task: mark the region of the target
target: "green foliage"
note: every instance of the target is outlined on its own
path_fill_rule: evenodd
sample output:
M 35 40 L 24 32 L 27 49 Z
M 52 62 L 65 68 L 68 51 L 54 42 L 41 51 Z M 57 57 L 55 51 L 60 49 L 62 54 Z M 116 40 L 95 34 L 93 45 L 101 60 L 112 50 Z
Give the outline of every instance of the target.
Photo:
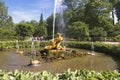
M 32 20 L 28 23 L 30 24 L 34 27 L 34 31 L 33 36 L 37 36 L 36 31 L 38 30 L 38 26 L 39 24 L 36 20 Z
M 120 24 L 116 24 L 113 29 L 112 36 L 116 36 L 120 34 Z
M 66 8 L 64 10 L 64 15 L 65 19 L 64 17 L 65 20 L 64 20 L 67 25 L 67 26 L 72 24 L 73 22 L 80 21 L 84 21 L 85 15 L 84 17 L 85 6 L 88 2 L 90 0 L 64 0 L 63 3 L 64 6 L 65 4 Z
M 85 16 L 85 21 L 88 25 L 89 23 L 90 29 L 91 29 L 96 26 L 99 26 L 97 27 L 102 26 L 101 23 L 102 25 L 101 20 L 99 20 L 100 15 L 103 19 L 102 20 L 110 19 L 110 15 L 109 14 L 111 6 L 109 2 L 110 1 L 104 0 L 91 0 L 85 5 L 86 9 L 85 7 L 85 14 L 84 12 Z
M 71 71 L 69 68 L 68 70 L 62 73 L 53 73 L 45 71 L 39 72 L 22 71 L 20 71 L 16 70 L 8 72 L 1 70 L 0 71 L 0 79 L 3 80 L 29 80 L 27 79 L 32 80 L 119 80 L 120 78 L 120 73 L 119 75 L 118 71 L 114 70 L 115 71 L 104 71 L 98 72 L 96 71 L 82 70 Z
M 117 0 L 64 0 L 63 3 L 64 7 L 65 5 L 64 13 L 64 17 L 67 29 L 67 31 L 72 32 L 70 31 L 69 30 L 69 25 L 74 24 L 72 23 L 80 21 L 85 23 L 88 24 L 89 31 L 91 32 L 95 31 L 94 28 L 94 27 L 99 28 L 101 29 L 102 27 L 102 31 L 99 30 L 99 32 L 94 32 L 95 34 L 99 34 L 101 35 L 96 37 L 99 37 L 95 39 L 97 40 L 101 40 L 101 37 L 105 36 L 109 36 L 110 38 L 111 34 L 110 36 L 111 31 L 114 31 L 113 28 L 112 18 L 110 16 L 110 12 L 112 12 L 113 6 L 114 3 L 115 5 L 116 1 Z M 71 34 L 68 33 L 67 36 L 69 38 L 71 38 Z M 73 39 L 73 36 L 77 36 L 73 34 L 72 37 Z M 103 32 L 105 34 L 100 34 Z M 87 40 L 83 38 L 81 38 L 84 40 Z
M 115 14 L 117 15 L 118 21 L 119 23 L 120 21 L 120 0 L 115 6 Z
M 5 40 L 9 39 L 14 40 L 15 38 L 15 31 L 12 29 L 6 29 L 0 28 L 0 40 Z
M 8 15 L 7 8 L 5 5 L 6 4 L 2 1 L 0 1 L 0 27 L 7 28 L 9 28 L 9 26 L 13 25 L 12 24 L 12 18 Z M 10 25 L 10 24 L 11 24 L 12 25 Z
M 48 39 L 51 39 L 53 34 L 53 15 L 52 13 L 47 19 L 47 26 L 46 26 L 48 34 Z M 54 34 L 56 34 L 59 30 L 58 29 L 58 25 L 56 25 L 60 23 L 59 21 L 57 24 L 58 15 L 60 14 L 56 13 L 55 21 L 56 19 L 55 24 L 55 33 Z
M 42 37 L 40 36 L 46 37 L 47 35 L 47 31 L 45 22 L 43 20 L 43 15 L 41 13 L 39 24 L 38 22 L 38 27 L 36 29 L 34 33 L 34 36 L 37 36 Z
M 16 34 L 18 36 L 22 37 L 22 41 L 23 39 L 24 41 L 25 37 L 30 36 L 33 34 L 34 30 L 33 26 L 31 24 L 24 22 L 20 22 L 22 23 L 17 24 L 15 28 Z
M 52 35 L 53 25 L 53 15 L 50 15 L 47 19 L 47 28 L 48 36 L 51 36 Z
M 13 24 L 12 19 L 12 17 L 8 15 L 8 10 L 7 12 L 8 8 L 8 6 L 7 8 L 4 2 L 4 1 L 1 0 L 0 3 L 0 40 L 12 39 L 14 35 L 14 31 L 12 31 Z M 9 30 L 10 30 L 10 31 L 9 32 Z M 6 34 L 7 34 L 7 35 L 6 36 Z
M 40 44 L 41 48 L 42 47 L 50 45 L 50 42 L 49 41 L 42 41 Z
M 14 39 L 15 31 L 11 29 L 7 30 L 4 30 L 3 34 L 4 36 L 3 35 L 4 39 L 12 39 L 10 40 Z
M 85 40 L 86 37 L 86 40 L 88 36 L 89 38 L 89 32 L 88 25 L 83 22 L 77 21 L 79 22 L 75 22 L 70 25 L 67 30 L 68 30 L 67 33 L 69 37 L 74 38 L 78 40 Z
M 116 56 L 120 57 L 120 53 L 119 55 L 120 51 L 120 45 L 114 45 L 106 44 L 99 42 L 94 42 L 93 46 L 94 44 L 94 50 L 98 52 L 101 52 L 109 55 Z M 71 41 L 67 41 L 66 43 L 65 41 L 65 46 L 66 44 L 68 48 L 69 47 L 81 49 L 91 50 L 91 47 L 92 43 L 90 42 L 85 42 Z
M 0 44 L 0 51 L 3 50 L 16 48 L 16 41 L 1 41 Z M 18 41 L 19 48 L 31 48 L 32 41 L 31 43 L 31 41 Z M 44 41 L 46 42 L 41 43 L 37 41 L 34 42 L 36 48 L 42 47 L 48 45 L 48 42 Z
M 119 21 L 120 15 L 119 14 L 120 10 L 119 12 L 119 0 L 109 0 L 110 4 L 111 2 L 112 7 L 112 11 L 110 12 L 112 12 L 113 24 L 114 26 L 115 24 L 115 17 L 114 15 L 115 13 L 118 19 L 118 23 Z M 115 12 L 114 13 L 114 11 L 115 11 Z
M 98 42 L 94 42 L 94 44 L 93 44 L 95 48 L 94 50 L 98 52 L 100 52 L 111 55 L 116 56 L 120 56 L 119 52 L 120 54 L 120 45 L 111 45 Z M 76 48 L 81 49 L 91 50 L 91 47 L 92 43 L 90 42 L 85 42 L 71 41 L 66 41 L 65 43 L 64 41 L 64 46 L 72 48 Z M 16 41 L 1 41 L 0 44 L 0 51 L 3 50 L 9 49 L 16 48 Z M 19 41 L 18 44 L 20 48 L 31 48 L 31 46 L 32 42 L 30 41 Z M 48 41 L 44 41 L 40 42 L 36 41 L 34 43 L 36 48 L 47 46 L 50 44 Z
M 15 46 L 15 42 L 11 41 L 1 41 L 0 44 L 0 52 L 2 50 L 14 48 Z
M 115 42 L 116 41 L 119 41 L 120 43 L 120 35 L 118 35 L 114 37 Z
M 104 30 L 102 27 L 98 28 L 99 27 L 94 27 L 90 32 L 90 36 L 92 37 L 92 41 L 98 41 L 96 40 L 101 41 L 103 39 L 105 39 L 103 38 L 107 36 L 107 32 L 105 31 Z
M 66 44 L 67 46 L 73 48 L 84 49 L 91 50 L 91 43 L 89 42 L 84 42 L 72 41 L 69 41 L 65 42 L 65 46 Z

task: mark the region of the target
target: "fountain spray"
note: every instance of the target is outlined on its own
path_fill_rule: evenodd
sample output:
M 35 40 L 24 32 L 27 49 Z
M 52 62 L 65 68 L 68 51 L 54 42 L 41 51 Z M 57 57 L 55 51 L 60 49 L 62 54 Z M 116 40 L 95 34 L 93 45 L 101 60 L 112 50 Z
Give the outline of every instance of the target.
M 36 59 L 36 52 L 35 48 L 34 41 L 32 41 L 31 48 L 31 54 L 30 65 L 37 66 L 39 66 L 37 65 L 41 62 L 40 61 Z
M 52 38 L 54 39 L 55 29 L 55 25 L 56 21 L 55 20 L 56 16 L 56 12 L 59 11 L 60 10 L 61 11 L 62 0 L 55 0 L 54 3 L 54 7 L 53 20 L 53 34 Z M 56 10 L 57 10 L 58 11 L 56 11 Z
M 92 50 L 91 55 L 95 55 L 94 50 L 94 45 L 92 41 L 91 48 L 91 52 Z
M 24 54 L 22 53 L 24 52 L 19 50 L 18 40 L 16 40 L 16 50 L 17 48 L 16 53 L 19 54 Z
M 32 59 L 33 58 L 34 58 L 35 55 L 36 57 L 36 52 L 35 48 L 34 41 L 32 41 L 31 48 Z M 33 55 L 34 55 L 34 56 L 33 57 Z

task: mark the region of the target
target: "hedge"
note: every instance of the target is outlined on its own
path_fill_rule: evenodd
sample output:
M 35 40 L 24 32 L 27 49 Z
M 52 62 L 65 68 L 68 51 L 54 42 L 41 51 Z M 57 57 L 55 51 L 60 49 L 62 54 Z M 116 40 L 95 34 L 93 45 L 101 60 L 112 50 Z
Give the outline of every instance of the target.
M 99 42 L 94 42 L 93 45 L 94 45 L 94 49 L 95 51 L 104 53 L 116 56 L 119 56 L 120 58 L 120 45 L 112 45 L 106 44 Z M 85 42 L 73 41 L 65 41 L 67 42 L 62 42 L 62 45 L 68 47 L 82 49 L 91 50 L 91 44 L 93 43 L 89 42 Z M 14 41 L 1 41 L 0 44 L 0 50 L 2 50 L 16 48 L 16 42 Z M 20 48 L 30 48 L 31 47 L 31 43 L 33 42 L 30 41 L 19 41 L 19 43 L 18 43 Z M 35 46 L 38 47 L 43 47 L 50 44 L 48 41 L 43 41 L 41 42 L 35 41 Z

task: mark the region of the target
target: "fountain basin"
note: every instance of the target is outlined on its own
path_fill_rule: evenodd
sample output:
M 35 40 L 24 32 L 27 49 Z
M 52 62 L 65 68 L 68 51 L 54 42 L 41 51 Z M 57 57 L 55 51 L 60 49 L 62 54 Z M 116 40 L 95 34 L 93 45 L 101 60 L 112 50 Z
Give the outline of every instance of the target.
M 37 64 L 29 66 L 28 65 L 30 62 L 30 56 L 26 54 L 32 49 L 26 48 L 28 49 L 20 49 L 25 52 L 23 53 L 25 54 L 20 55 L 22 54 L 15 54 L 15 52 L 16 50 L 1 51 L 0 54 L 0 63 L 3 63 L 1 64 L 0 65 L 0 69 L 8 71 L 14 70 L 16 69 L 26 71 L 33 71 L 33 72 L 46 70 L 46 71 L 58 73 L 63 72 L 66 70 L 68 70 L 70 68 L 72 70 L 81 69 L 85 69 L 98 71 L 111 70 L 118 70 L 118 63 L 120 63 L 120 60 L 116 60 L 116 58 L 110 56 L 103 53 L 101 53 L 95 52 L 96 55 L 95 56 L 89 55 L 84 56 L 80 57 L 75 57 L 68 59 L 54 60 L 56 61 L 50 62 L 52 61 L 48 62 L 45 62 L 41 60 L 40 59 L 40 63 L 36 65 Z M 80 54 L 81 53 L 86 53 L 91 52 L 91 51 L 79 49 L 75 49 L 76 52 Z M 74 50 L 74 48 L 71 49 Z M 35 63 L 37 62 L 36 60 Z

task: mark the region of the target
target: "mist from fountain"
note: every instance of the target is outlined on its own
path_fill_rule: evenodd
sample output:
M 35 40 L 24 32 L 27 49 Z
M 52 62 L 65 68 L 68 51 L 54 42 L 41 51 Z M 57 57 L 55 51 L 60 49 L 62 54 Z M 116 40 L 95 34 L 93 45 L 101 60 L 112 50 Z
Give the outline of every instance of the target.
M 31 51 L 32 59 L 35 55 L 36 57 L 36 51 L 34 43 L 34 41 L 32 41 L 31 47 Z
M 57 23 L 58 28 L 58 32 L 61 33 L 63 33 L 63 28 L 65 27 L 64 23 L 63 12 L 62 0 L 55 0 L 54 4 L 54 8 L 53 19 L 53 37 L 54 39 L 55 29 L 55 23 Z M 58 21 L 56 21 L 56 12 L 59 13 Z
M 16 40 L 16 53 L 19 54 L 24 54 L 22 53 L 24 52 L 19 50 L 18 40 Z
M 64 9 L 62 8 L 64 8 L 62 4 L 63 4 L 63 1 L 61 0 L 55 0 L 54 4 L 54 8 L 53 21 L 53 40 L 55 36 L 54 37 L 55 33 L 55 23 L 58 27 L 58 31 L 57 29 L 58 33 L 61 33 L 64 38 L 63 39 L 62 43 L 61 43 L 64 47 L 65 36 L 66 38 L 65 31 L 65 25 L 64 18 L 63 14 L 64 16 L 63 11 Z M 58 13 L 57 20 L 56 19 L 56 13 Z
M 94 43 L 92 41 L 91 46 L 91 55 L 95 55 L 94 48 Z
M 31 53 L 30 64 L 29 65 L 35 66 L 39 66 L 40 61 L 38 60 L 37 59 L 36 55 L 37 57 L 36 52 L 34 41 L 33 39 L 31 46 Z
M 18 40 L 16 40 L 16 48 L 19 49 Z

